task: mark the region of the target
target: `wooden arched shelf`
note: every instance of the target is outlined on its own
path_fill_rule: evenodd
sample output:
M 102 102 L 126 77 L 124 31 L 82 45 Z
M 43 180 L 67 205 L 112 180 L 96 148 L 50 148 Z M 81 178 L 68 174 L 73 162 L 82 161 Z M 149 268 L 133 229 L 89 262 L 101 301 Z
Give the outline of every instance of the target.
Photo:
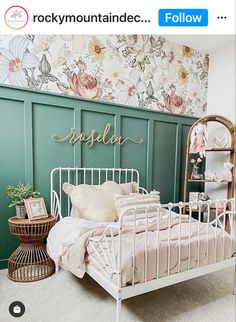
M 227 183 L 227 199 L 230 199 L 234 197 L 235 172 L 236 164 L 236 156 L 235 152 L 236 148 L 236 128 L 234 124 L 230 120 L 225 117 L 218 115 L 208 115 L 201 118 L 194 123 L 190 129 L 187 139 L 186 156 L 185 169 L 184 192 L 184 202 L 188 202 L 188 186 L 189 182 L 199 182 L 205 183 L 210 181 L 206 180 L 190 180 L 189 175 L 188 166 L 189 168 L 190 156 L 189 150 L 190 148 L 190 140 L 192 132 L 195 126 L 201 123 L 217 122 L 225 126 L 228 130 L 231 137 L 231 145 L 227 147 L 223 148 L 212 148 L 206 149 L 206 151 L 219 152 L 230 152 L 230 162 L 235 165 L 232 170 L 232 181 Z M 226 220 L 226 230 L 229 231 L 229 224 Z

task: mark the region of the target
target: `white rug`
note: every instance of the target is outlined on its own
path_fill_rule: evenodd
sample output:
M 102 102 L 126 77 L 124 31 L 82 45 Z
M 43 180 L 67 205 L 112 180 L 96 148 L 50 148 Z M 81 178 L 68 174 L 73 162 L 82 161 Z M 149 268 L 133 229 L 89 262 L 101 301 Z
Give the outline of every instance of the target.
M 38 282 L 28 283 L 18 283 L 10 281 L 6 276 L 8 270 L 0 270 L 0 322 L 11 322 L 15 321 L 32 322 L 112 322 L 115 318 L 115 302 L 110 295 L 88 276 L 81 280 L 75 277 L 68 272 L 61 271 L 56 275 Z M 181 283 L 133 298 L 124 301 L 122 307 L 122 317 L 124 322 L 138 321 L 147 322 L 181 322 L 235 322 L 235 296 L 232 295 L 233 287 L 234 269 L 232 268 Z M 14 301 L 19 301 L 23 302 L 26 308 L 26 312 L 22 317 L 18 318 L 11 317 L 8 311 L 9 304 Z

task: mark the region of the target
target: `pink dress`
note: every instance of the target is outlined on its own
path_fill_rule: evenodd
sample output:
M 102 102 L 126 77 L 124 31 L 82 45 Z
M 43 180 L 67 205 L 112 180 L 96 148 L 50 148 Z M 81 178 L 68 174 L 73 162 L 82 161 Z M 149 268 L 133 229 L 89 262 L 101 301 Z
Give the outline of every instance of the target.
M 197 134 L 195 138 L 194 137 L 194 142 L 191 146 L 190 149 L 190 153 L 196 153 L 205 151 L 206 148 L 206 144 L 205 143 L 203 134 Z

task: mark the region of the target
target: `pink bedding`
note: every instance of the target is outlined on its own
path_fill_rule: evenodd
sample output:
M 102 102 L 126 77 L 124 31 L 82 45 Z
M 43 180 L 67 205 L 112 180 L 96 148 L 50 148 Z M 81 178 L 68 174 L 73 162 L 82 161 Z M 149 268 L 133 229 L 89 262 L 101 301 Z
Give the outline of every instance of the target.
M 159 223 L 159 238 L 160 242 L 159 247 L 158 276 L 161 277 L 167 275 L 168 271 L 167 260 L 169 256 L 168 249 L 168 236 L 170 236 L 170 275 L 179 271 L 182 272 L 188 269 L 189 259 L 189 235 L 190 219 L 186 216 L 181 217 L 181 223 L 179 215 L 171 214 L 171 228 L 169 229 L 169 221 L 168 216 L 163 216 Z M 191 218 L 190 268 L 193 268 L 220 261 L 230 258 L 235 253 L 235 244 L 232 240 L 231 236 L 220 228 L 216 228 L 209 225 L 207 230 L 207 224 L 196 221 Z M 107 222 L 98 224 L 90 222 L 88 230 L 85 230 L 66 247 L 58 258 L 58 264 L 63 268 L 70 271 L 77 276 L 82 278 L 86 269 L 86 262 L 102 271 L 96 262 L 101 262 L 94 251 L 94 249 L 89 241 L 89 237 L 100 237 L 107 226 Z M 126 285 L 132 282 L 133 270 L 133 237 L 132 226 L 127 226 L 123 229 L 122 242 L 122 261 L 121 265 L 122 271 L 122 285 Z M 145 277 L 144 267 L 145 261 L 145 234 L 146 227 L 141 222 L 136 228 L 135 259 L 134 281 L 135 283 L 144 281 Z M 156 277 L 157 249 L 157 239 L 156 222 L 148 224 L 147 231 L 147 260 L 148 264 L 147 281 Z M 117 229 L 113 229 L 115 252 L 115 258 L 118 254 L 119 237 Z M 181 232 L 180 247 L 180 266 L 178 265 L 179 251 L 179 232 Z M 111 238 L 108 231 L 107 236 L 108 247 L 111 247 Z M 50 243 L 48 243 L 48 250 L 50 256 Z M 198 236 L 198 225 L 200 225 L 200 233 Z M 200 247 L 198 252 L 198 238 Z M 217 251 L 215 255 L 215 244 Z M 207 244 L 207 234 L 209 241 Z M 198 261 L 198 253 L 199 255 L 199 264 Z

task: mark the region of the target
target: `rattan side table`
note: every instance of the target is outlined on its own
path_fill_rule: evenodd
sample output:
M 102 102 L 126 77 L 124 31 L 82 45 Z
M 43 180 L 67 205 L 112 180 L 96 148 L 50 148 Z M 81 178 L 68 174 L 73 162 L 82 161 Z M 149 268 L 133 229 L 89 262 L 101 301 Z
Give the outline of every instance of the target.
M 55 271 L 55 266 L 53 260 L 48 255 L 46 249 L 46 239 L 50 230 L 56 222 L 56 218 L 53 216 L 46 217 L 48 218 L 35 220 L 21 219 L 14 217 L 10 218 L 8 221 L 10 232 L 18 238 L 21 242 L 20 246 L 13 252 L 8 261 L 8 278 L 17 282 L 28 282 L 37 281 L 51 276 Z

